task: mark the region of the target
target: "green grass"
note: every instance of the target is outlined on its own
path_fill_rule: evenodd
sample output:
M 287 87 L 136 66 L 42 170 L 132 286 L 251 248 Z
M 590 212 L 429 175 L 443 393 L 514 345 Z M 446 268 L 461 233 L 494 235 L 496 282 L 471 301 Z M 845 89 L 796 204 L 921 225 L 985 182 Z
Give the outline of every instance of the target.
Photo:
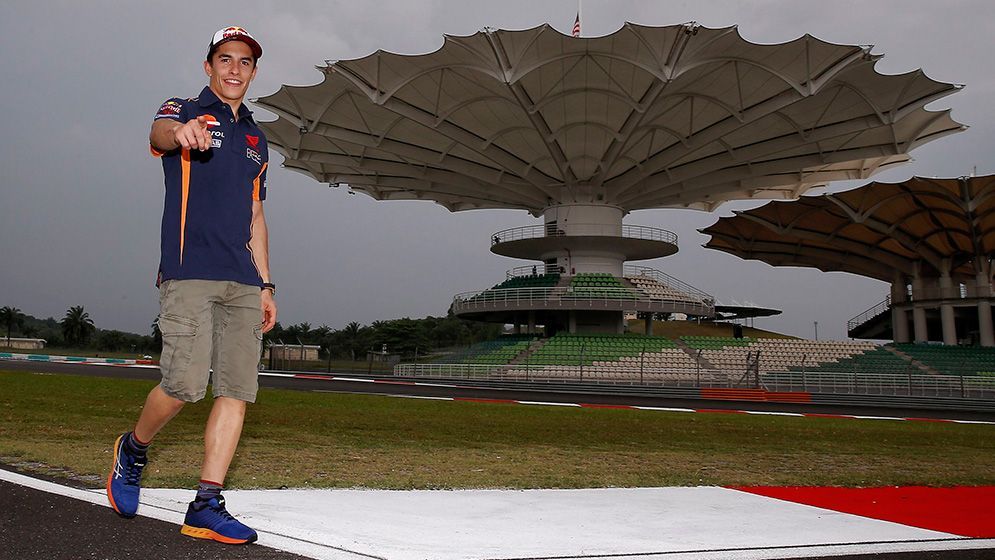
M 995 426 L 886 421 L 681 413 L 448 402 L 265 389 L 251 408 L 227 485 L 242 488 L 315 487 L 424 488 L 522 488 L 699 485 L 840 485 L 845 486 L 995 484 Z M 117 434 L 131 427 L 153 382 L 0 371 L 0 461 L 36 462 L 83 476 L 104 476 L 110 464 L 110 445 Z M 210 400 L 188 406 L 158 437 L 151 452 L 144 485 L 163 487 L 195 486 L 201 458 L 201 436 Z

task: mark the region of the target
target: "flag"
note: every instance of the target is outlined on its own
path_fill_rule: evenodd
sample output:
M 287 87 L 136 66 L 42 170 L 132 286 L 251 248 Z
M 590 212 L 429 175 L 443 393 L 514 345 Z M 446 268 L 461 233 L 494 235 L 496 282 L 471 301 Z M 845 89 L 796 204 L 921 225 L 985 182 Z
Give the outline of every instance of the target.
M 572 30 L 572 37 L 579 37 L 580 35 L 581 29 L 580 16 L 578 11 Z

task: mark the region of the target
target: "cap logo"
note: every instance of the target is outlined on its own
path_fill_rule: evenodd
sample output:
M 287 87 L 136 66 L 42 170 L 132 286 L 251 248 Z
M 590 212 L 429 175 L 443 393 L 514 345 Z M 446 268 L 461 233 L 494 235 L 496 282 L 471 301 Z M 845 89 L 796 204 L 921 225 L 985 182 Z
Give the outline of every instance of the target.
M 239 27 L 229 27 L 224 29 L 222 34 L 223 38 L 228 38 L 234 36 L 248 34 L 243 28 Z

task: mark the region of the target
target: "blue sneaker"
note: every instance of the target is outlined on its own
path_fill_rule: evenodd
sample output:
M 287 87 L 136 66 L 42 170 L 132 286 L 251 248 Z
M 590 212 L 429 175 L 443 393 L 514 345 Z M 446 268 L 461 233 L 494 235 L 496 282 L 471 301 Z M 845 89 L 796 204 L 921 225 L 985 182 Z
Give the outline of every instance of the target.
M 117 438 L 114 447 L 114 457 L 111 471 L 108 476 L 106 488 L 108 498 L 111 506 L 118 514 L 126 518 L 135 518 L 139 502 L 140 482 L 143 468 L 146 464 L 146 458 L 133 455 L 124 448 L 125 433 Z
M 257 533 L 234 518 L 225 508 L 225 499 L 221 496 L 205 501 L 193 501 L 189 506 L 180 532 L 185 535 L 197 538 L 208 539 L 227 544 L 245 544 L 255 542 L 257 538 Z

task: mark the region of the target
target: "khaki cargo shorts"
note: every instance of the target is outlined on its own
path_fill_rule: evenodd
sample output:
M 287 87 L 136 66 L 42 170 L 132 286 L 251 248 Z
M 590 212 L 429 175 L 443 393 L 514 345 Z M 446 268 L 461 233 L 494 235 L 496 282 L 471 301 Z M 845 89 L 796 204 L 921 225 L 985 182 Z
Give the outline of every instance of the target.
M 213 397 L 229 397 L 254 403 L 258 387 L 258 367 L 260 356 L 262 333 L 260 287 L 227 281 L 195 280 L 167 280 L 160 285 L 160 314 L 158 322 L 163 340 L 163 349 L 160 360 L 162 379 L 160 386 L 167 395 L 186 402 L 195 402 L 203 398 L 213 369 Z

